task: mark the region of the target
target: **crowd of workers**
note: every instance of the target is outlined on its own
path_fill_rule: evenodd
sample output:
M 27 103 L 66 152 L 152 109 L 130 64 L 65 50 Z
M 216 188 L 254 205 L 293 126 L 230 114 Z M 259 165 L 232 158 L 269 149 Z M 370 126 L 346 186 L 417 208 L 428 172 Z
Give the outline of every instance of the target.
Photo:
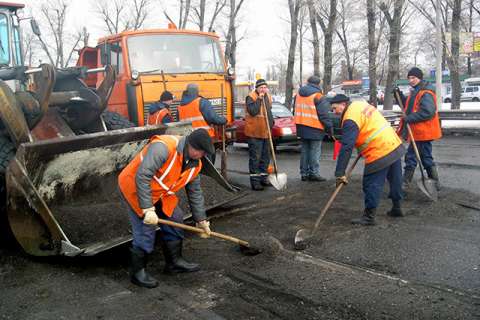
M 298 136 L 301 141 L 300 174 L 301 181 L 317 182 L 327 180 L 320 175 L 320 158 L 322 142 L 326 134 L 334 138 L 332 122 L 328 114 L 330 110 L 341 116 L 341 147 L 335 170 L 336 184 L 348 184 L 346 170 L 354 148 L 365 160 L 362 184 L 364 196 L 364 213 L 360 218 L 352 220 L 353 224 L 374 225 L 376 212 L 385 182 L 389 182 L 389 197 L 392 202 L 392 209 L 386 213 L 393 217 L 403 217 L 401 202 L 403 198 L 403 190 L 411 183 L 417 163 L 412 144 L 406 133 L 406 126 L 410 127 L 419 150 L 422 163 L 429 177 L 438 183 L 438 174 L 432 154 L 432 142 L 442 136 L 434 90 L 423 78 L 423 72 L 414 66 L 408 73 L 408 79 L 412 89 L 408 97 L 400 96 L 405 107 L 397 132 L 375 107 L 364 101 L 352 101 L 344 93 L 329 97 L 322 94 L 319 77 L 313 76 L 309 77 L 306 84 L 299 89 L 294 101 L 294 113 Z M 147 257 L 154 249 L 156 230 L 160 227 L 160 241 L 165 258 L 165 272 L 170 273 L 198 271 L 199 266 L 184 259 L 182 253 L 183 233 L 181 229 L 158 223 L 160 219 L 183 222 L 183 211 L 177 206 L 179 198 L 174 194 L 182 188 L 186 190 L 193 217 L 199 227 L 204 230 L 204 236 L 209 236 L 211 230 L 206 215 L 203 196 L 198 175 L 202 167 L 202 158 L 211 156 L 216 152 L 211 139 L 214 135 L 213 125 L 226 125 L 225 117 L 217 115 L 208 100 L 200 96 L 197 84 L 189 84 L 183 94 L 178 110 L 179 120 L 191 121 L 194 131 L 186 137 L 168 135 L 154 136 L 119 175 L 119 187 L 125 203 L 129 210 L 133 236 L 130 277 L 132 282 L 140 286 L 151 288 L 158 286 L 158 281 L 146 272 Z M 252 190 L 259 191 L 270 185 L 267 178 L 270 159 L 268 128 L 272 128 L 273 120 L 271 109 L 272 101 L 266 80 L 258 79 L 255 88 L 246 98 L 245 134 L 248 138 L 250 186 Z M 167 91 L 162 93 L 160 101 L 150 107 L 149 124 L 169 123 L 173 120 L 169 107 L 175 97 Z M 408 149 L 403 146 L 402 139 L 410 142 Z M 401 160 L 403 156 L 405 164 L 403 174 Z

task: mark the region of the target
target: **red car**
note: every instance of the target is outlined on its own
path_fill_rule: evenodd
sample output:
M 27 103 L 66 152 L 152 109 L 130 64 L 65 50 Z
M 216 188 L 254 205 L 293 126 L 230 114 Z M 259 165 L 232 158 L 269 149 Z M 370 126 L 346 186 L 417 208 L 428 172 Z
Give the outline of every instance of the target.
M 296 128 L 293 114 L 284 105 L 274 102 L 272 105 L 272 114 L 274 118 L 274 125 L 272 129 L 272 137 L 274 146 L 281 145 L 279 144 L 285 145 L 298 144 L 299 141 L 296 135 Z M 247 138 L 244 133 L 245 123 L 245 105 L 235 105 L 235 118 L 234 125 L 236 128 L 236 142 L 241 143 L 247 143 Z

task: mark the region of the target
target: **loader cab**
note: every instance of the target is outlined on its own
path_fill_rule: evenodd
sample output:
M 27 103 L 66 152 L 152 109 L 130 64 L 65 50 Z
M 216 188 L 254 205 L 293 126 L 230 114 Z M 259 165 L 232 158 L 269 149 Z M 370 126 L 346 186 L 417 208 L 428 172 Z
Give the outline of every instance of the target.
M 6 67 L 23 66 L 23 59 L 19 26 L 19 20 L 17 15 L 17 11 L 25 6 L 21 4 L 13 4 L 2 2 L 0 2 L 0 67 Z

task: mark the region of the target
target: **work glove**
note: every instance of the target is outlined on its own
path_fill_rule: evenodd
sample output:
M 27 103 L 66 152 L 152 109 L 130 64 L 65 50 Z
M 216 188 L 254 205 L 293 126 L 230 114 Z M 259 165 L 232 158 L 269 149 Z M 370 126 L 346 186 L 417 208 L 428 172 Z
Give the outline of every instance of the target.
M 337 177 L 336 180 L 336 187 L 337 187 L 342 184 L 346 185 L 347 183 L 348 185 L 348 180 L 346 176 L 344 174 L 343 176 Z
M 201 221 L 196 223 L 196 227 L 203 229 L 204 233 L 200 233 L 202 234 L 198 235 L 202 238 L 206 238 L 210 237 L 211 232 L 210 227 L 210 222 L 207 220 L 203 220 Z
M 149 207 L 151 208 L 143 209 L 142 209 L 144 216 L 143 223 L 149 225 L 157 225 L 158 223 L 158 217 L 155 211 L 155 208 L 153 207 Z

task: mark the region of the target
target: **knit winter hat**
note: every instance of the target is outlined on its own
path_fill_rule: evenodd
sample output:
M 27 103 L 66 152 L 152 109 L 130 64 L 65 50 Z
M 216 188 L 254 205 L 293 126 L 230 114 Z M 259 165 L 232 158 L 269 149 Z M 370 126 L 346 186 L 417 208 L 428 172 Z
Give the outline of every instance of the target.
M 337 94 L 329 100 L 331 104 L 345 102 L 350 102 L 350 98 L 347 96 L 343 94 Z
M 314 75 L 310 76 L 307 80 L 308 83 L 315 85 L 320 85 L 321 79 L 317 76 Z
M 215 149 L 211 138 L 206 130 L 202 128 L 195 130 L 187 136 L 187 138 L 186 142 L 192 147 L 197 150 L 202 150 L 209 154 L 213 154 L 215 153 Z
M 168 91 L 164 91 L 164 93 L 163 91 L 160 97 L 160 100 L 161 102 L 173 100 L 174 98 L 173 94 L 172 93 Z
M 407 77 L 412 76 L 414 76 L 421 80 L 423 79 L 423 73 L 420 68 L 414 67 L 410 69 L 407 75 Z
M 255 88 L 257 89 L 259 87 L 263 85 L 267 85 L 267 82 L 263 79 L 258 79 L 255 84 Z

